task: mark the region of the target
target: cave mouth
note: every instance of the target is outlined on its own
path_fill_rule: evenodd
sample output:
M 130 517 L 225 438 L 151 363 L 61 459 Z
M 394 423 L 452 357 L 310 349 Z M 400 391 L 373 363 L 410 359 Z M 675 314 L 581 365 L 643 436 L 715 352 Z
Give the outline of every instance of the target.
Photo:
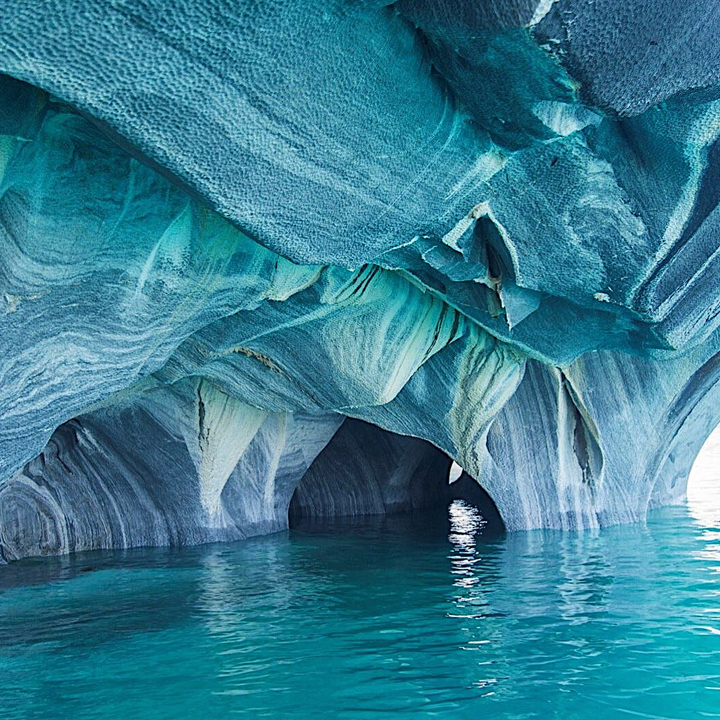
M 687 502 L 688 508 L 693 517 L 704 524 L 717 525 L 720 521 L 720 425 L 718 425 L 705 441 L 694 462 L 688 478 L 687 489 Z
M 393 433 L 366 422 L 348 418 L 330 442 L 314 461 L 294 491 L 288 508 L 288 524 L 290 529 L 311 528 L 318 530 L 365 525 L 388 525 L 385 519 L 392 518 L 390 524 L 416 524 L 430 535 L 434 529 L 447 533 L 447 525 L 453 521 L 453 507 L 458 508 L 464 503 L 474 514 L 478 531 L 485 535 L 494 535 L 504 532 L 505 527 L 495 504 L 487 492 L 443 452 L 426 441 Z

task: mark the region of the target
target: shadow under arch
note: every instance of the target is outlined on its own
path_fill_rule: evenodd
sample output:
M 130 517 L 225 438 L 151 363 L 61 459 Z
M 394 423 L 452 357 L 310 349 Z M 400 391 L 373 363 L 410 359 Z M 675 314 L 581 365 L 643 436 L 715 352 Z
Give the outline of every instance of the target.
M 421 513 L 434 515 L 447 521 L 448 505 L 456 500 L 462 500 L 476 507 L 484 519 L 488 530 L 503 531 L 504 526 L 493 501 L 474 479 L 465 473 L 455 482 L 449 483 L 451 460 L 444 452 L 425 440 L 396 434 L 364 421 L 347 418 L 332 439 L 311 465 L 294 491 L 288 510 L 290 528 L 309 521 L 315 524 L 332 519 Z

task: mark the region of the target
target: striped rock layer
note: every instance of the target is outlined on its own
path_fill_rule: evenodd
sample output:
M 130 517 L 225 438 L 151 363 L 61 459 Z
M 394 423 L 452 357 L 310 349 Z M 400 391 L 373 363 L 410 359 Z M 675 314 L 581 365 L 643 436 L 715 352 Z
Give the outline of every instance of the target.
M 578 529 L 643 519 L 649 508 L 683 498 L 691 462 L 720 418 L 720 6 L 706 0 L 683 7 L 661 0 L 494 0 L 472 3 L 461 0 L 279 0 L 262 4 L 219 0 L 15 0 L 3 8 L 0 26 L 0 561 L 77 550 L 231 540 L 284 529 L 290 515 L 303 518 L 421 510 L 446 503 L 451 460 L 489 495 L 508 530 L 545 527 Z

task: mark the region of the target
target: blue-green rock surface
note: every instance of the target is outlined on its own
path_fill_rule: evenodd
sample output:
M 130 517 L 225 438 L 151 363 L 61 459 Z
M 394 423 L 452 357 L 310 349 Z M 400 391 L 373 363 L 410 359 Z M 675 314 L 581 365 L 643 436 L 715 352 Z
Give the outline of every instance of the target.
M 643 2 L 402 0 L 396 3 L 342 0 L 263 3 L 183 0 L 16 0 L 3 9 L 0 48 L 0 554 L 3 559 L 82 549 L 204 542 L 269 532 L 286 527 L 292 497 L 299 515 L 350 514 L 418 509 L 443 500 L 451 458 L 490 494 L 507 528 L 580 528 L 642 519 L 649 507 L 681 499 L 693 458 L 720 418 L 720 90 L 719 11 L 709 2 L 678 8 L 663 0 Z

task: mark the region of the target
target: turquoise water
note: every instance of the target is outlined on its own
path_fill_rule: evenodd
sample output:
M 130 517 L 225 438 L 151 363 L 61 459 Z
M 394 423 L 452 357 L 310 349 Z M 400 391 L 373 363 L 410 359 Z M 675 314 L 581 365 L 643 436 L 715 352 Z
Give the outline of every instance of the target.
M 452 527 L 435 520 L 388 519 L 297 530 L 241 543 L 175 550 L 145 550 L 28 561 L 0 569 L 0 716 L 5 720 L 32 718 L 368 718 L 697 718 L 720 717 L 720 503 L 712 496 L 683 507 L 655 511 L 647 524 L 612 528 L 596 533 L 529 532 L 485 539 L 474 509 L 457 502 L 451 509 Z

